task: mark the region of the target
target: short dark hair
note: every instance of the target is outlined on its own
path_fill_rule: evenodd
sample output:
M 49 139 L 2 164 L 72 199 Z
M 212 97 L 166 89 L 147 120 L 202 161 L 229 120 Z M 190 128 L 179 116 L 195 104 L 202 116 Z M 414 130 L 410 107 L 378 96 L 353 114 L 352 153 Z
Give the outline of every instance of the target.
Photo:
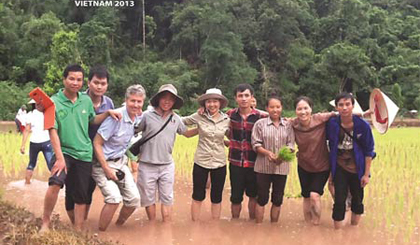
M 307 103 L 312 110 L 313 106 L 313 102 L 309 97 L 305 96 L 299 96 L 295 101 L 295 108 L 297 108 L 298 103 L 303 100 L 303 101 L 307 102 Z
M 343 92 L 339 94 L 335 97 L 335 103 L 336 107 L 338 103 L 340 101 L 338 100 L 345 99 L 351 99 L 351 102 L 354 106 L 355 100 L 352 94 L 347 92 Z
M 283 103 L 281 97 L 277 95 L 270 95 L 266 101 L 266 102 L 265 106 L 268 107 L 269 102 L 274 99 L 280 101 L 281 105 L 283 105 Z
M 248 89 L 250 91 L 251 95 L 254 95 L 254 90 L 251 85 L 244 83 L 242 84 L 237 85 L 235 89 L 234 90 L 234 94 L 235 98 L 238 92 L 243 92 Z
M 72 65 L 68 65 L 65 69 L 63 73 L 63 77 L 66 78 L 67 78 L 67 77 L 70 71 L 71 72 L 82 72 L 83 76 L 84 79 L 84 71 L 82 67 L 78 64 L 70 64 Z
M 106 78 L 108 83 L 109 83 L 109 74 L 107 68 L 103 65 L 97 65 L 95 66 L 90 68 L 89 74 L 88 77 L 88 81 L 91 81 L 94 76 L 98 77 L 99 78 Z

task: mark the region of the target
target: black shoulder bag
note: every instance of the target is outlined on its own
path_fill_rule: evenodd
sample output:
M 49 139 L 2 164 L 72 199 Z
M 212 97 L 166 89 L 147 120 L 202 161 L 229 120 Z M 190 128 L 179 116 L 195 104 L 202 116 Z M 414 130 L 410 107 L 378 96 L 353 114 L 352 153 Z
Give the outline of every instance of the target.
M 167 125 L 171 120 L 173 116 L 173 114 L 172 114 L 162 127 L 154 134 L 148 138 L 144 140 L 143 139 L 143 138 L 140 139 L 132 145 L 129 149 L 130 152 L 135 156 L 136 156 L 139 154 L 140 150 L 140 146 L 142 145 L 154 137 L 162 131 Z

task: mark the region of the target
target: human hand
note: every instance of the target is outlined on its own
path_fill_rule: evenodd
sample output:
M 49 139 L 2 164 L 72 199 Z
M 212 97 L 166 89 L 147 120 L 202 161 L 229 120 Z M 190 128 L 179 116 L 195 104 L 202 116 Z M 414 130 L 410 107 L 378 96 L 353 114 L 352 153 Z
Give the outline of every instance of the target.
M 25 152 L 25 146 L 21 146 L 20 151 L 21 154 L 24 154 Z
M 361 187 L 363 188 L 368 184 L 370 180 L 369 176 L 365 175 L 363 177 L 362 175 L 361 182 Z
M 199 115 L 203 115 L 205 111 L 205 108 L 200 106 L 197 111 L 197 112 Z
M 115 181 L 118 181 L 118 179 L 116 175 L 116 171 L 115 170 L 108 167 L 104 168 L 104 170 L 105 174 L 107 178 L 107 179 Z
M 119 121 L 122 117 L 122 113 L 116 110 L 110 110 L 108 111 L 110 116 L 116 120 Z
M 268 151 L 266 155 L 268 157 L 269 161 L 278 163 L 278 160 L 277 155 L 270 151 Z
M 55 175 L 59 176 L 63 170 L 66 174 L 67 173 L 67 169 L 66 166 L 64 159 L 57 159 L 54 164 L 51 170 L 51 174 L 52 176 Z

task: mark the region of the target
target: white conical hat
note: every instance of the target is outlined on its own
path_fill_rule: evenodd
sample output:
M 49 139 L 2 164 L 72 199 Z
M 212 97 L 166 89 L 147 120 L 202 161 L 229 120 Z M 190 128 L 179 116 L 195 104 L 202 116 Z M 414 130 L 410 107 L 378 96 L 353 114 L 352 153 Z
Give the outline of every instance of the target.
M 352 113 L 354 114 L 358 114 L 362 115 L 363 113 L 363 111 L 361 107 L 355 98 L 354 102 L 355 100 L 354 107 Z M 335 100 L 332 100 L 328 103 L 331 105 L 334 107 L 335 107 Z
M 388 129 L 391 125 L 395 118 L 399 109 L 397 105 L 387 96 L 379 89 L 375 88 L 371 93 L 369 103 L 370 111 L 372 111 L 371 117 L 373 125 L 378 131 L 379 133 L 384 134 Z

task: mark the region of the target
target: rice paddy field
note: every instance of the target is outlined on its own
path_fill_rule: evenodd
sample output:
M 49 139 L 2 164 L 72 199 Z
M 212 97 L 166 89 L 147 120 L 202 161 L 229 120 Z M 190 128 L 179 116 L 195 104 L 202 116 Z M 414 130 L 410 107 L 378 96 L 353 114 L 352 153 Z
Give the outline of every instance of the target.
M 420 128 L 393 128 L 384 135 L 374 132 L 377 156 L 372 165 L 372 175 L 371 180 L 365 191 L 365 216 L 363 222 L 367 228 L 379 228 L 395 239 L 407 243 L 419 237 L 420 215 L 420 166 Z M 17 133 L 0 133 L 0 171 L 4 179 L 11 180 L 23 177 L 28 160 L 28 155 L 19 153 L 21 138 Z M 190 139 L 181 136 L 177 137 L 173 154 L 176 165 L 177 178 L 191 181 L 192 175 L 193 158 L 198 140 L 197 136 Z M 297 174 L 296 159 L 293 163 L 292 170 L 288 178 L 285 193 L 288 198 L 299 198 L 300 188 Z M 47 177 L 48 170 L 41 153 L 34 175 Z M 324 200 L 332 200 L 326 189 Z M 230 184 L 228 178 L 225 188 L 229 188 Z

